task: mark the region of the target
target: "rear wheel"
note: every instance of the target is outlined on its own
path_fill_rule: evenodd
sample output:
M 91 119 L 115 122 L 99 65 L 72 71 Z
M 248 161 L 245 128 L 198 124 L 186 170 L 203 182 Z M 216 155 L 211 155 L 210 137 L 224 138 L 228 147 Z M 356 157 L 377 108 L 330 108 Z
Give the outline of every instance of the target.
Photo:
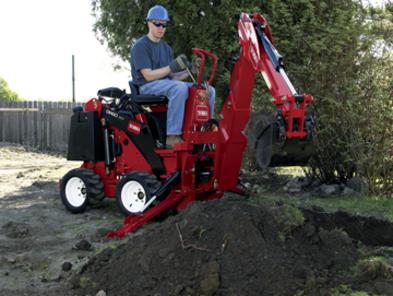
M 89 169 L 80 168 L 78 169 L 74 169 L 70 171 L 61 179 L 60 186 L 60 194 L 62 202 L 66 209 L 73 213 L 80 213 L 86 210 L 88 205 L 92 205 L 96 206 L 101 202 L 104 197 L 103 186 L 99 176 Z
M 125 174 L 117 185 L 116 196 L 118 206 L 122 213 L 126 215 L 142 213 L 146 205 L 153 196 L 152 195 L 158 188 L 160 186 L 160 182 L 156 178 L 156 177 L 146 172 L 136 171 Z

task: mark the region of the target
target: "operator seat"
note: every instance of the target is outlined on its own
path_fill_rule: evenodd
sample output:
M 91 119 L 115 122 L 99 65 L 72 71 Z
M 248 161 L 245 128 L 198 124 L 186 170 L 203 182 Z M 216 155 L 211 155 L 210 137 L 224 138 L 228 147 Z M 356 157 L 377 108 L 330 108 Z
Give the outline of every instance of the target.
M 134 84 L 130 79 L 129 84 L 131 92 L 131 100 L 139 106 L 142 107 L 149 107 L 147 108 L 143 108 L 147 118 L 149 126 L 153 134 L 153 137 L 157 140 L 164 146 L 166 141 L 166 136 L 167 106 L 168 100 L 166 96 L 160 95 L 140 94 L 138 85 Z
M 140 105 L 146 105 L 163 104 L 167 104 L 168 100 L 166 96 L 160 95 L 140 94 L 138 85 L 134 84 L 130 79 L 129 84 L 131 92 L 131 97 L 134 102 Z

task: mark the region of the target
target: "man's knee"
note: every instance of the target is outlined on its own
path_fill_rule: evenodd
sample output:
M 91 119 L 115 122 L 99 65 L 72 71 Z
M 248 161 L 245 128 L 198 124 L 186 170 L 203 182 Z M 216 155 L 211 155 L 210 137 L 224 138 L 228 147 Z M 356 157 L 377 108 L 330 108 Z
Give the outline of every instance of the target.
M 186 83 L 179 81 L 175 81 L 171 90 L 175 98 L 184 101 L 186 101 L 188 97 L 188 86 Z
M 189 89 L 187 84 L 183 82 L 179 81 L 178 81 L 175 86 L 177 94 L 181 98 L 185 101 L 188 97 Z

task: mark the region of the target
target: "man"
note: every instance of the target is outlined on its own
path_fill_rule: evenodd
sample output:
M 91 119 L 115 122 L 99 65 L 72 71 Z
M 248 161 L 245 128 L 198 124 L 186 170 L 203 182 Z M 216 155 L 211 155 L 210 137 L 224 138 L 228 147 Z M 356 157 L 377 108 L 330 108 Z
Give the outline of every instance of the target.
M 167 146 L 182 142 L 181 137 L 185 105 L 188 95 L 188 90 L 192 83 L 179 81 L 184 79 L 188 76 L 188 72 L 184 70 L 190 65 L 185 55 L 181 55 L 174 59 L 172 48 L 163 40 L 169 20 L 169 16 L 167 11 L 162 5 L 156 5 L 149 9 L 146 19 L 149 31 L 148 34 L 138 39 L 135 43 L 131 50 L 131 64 L 133 83 L 138 85 L 141 94 L 165 95 L 168 99 L 167 124 Z M 215 93 L 215 89 L 209 85 L 209 104 L 212 112 L 214 111 Z

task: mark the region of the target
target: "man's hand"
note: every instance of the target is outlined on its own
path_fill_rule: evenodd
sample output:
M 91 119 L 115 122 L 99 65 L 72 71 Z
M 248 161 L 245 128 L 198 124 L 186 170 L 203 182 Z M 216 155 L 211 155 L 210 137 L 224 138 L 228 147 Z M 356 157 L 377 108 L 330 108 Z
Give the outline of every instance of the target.
M 190 64 L 187 58 L 184 54 L 182 54 L 177 57 L 177 58 L 170 62 L 169 66 L 172 73 L 175 73 L 180 72 L 186 69 L 189 65 Z

